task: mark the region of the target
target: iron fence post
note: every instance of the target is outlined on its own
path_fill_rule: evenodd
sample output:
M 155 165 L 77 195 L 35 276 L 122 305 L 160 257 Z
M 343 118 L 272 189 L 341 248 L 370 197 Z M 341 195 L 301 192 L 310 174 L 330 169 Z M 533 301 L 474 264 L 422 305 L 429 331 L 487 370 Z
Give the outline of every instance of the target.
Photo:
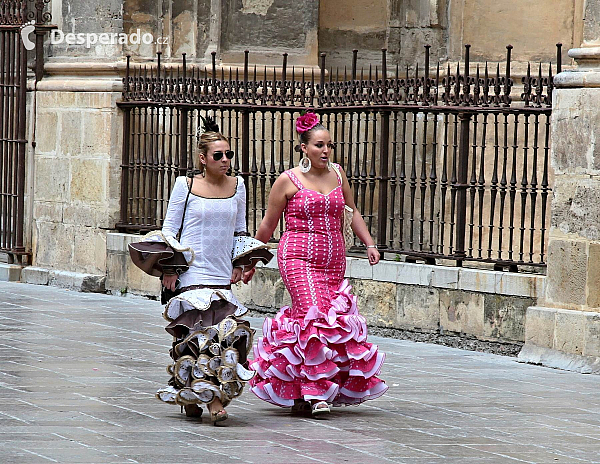
M 249 174 L 250 166 L 249 162 L 250 144 L 250 114 L 248 106 L 245 106 L 241 113 L 242 118 L 241 137 L 242 152 L 241 157 L 241 174 L 244 181 L 246 192 L 246 198 L 248 198 L 249 188 Z M 243 70 L 244 93 L 243 104 L 248 105 L 249 100 L 248 95 L 249 67 L 249 50 L 245 50 L 244 53 L 244 72 Z M 249 201 L 246 201 L 246 221 L 248 227 L 249 205 Z
M 20 51 L 19 56 L 19 84 L 18 95 L 19 113 L 17 143 L 17 165 L 16 194 L 17 198 L 15 222 L 16 222 L 16 234 L 14 246 L 14 252 L 19 253 L 18 257 L 19 263 L 22 258 L 20 254 L 24 253 L 25 249 L 23 245 L 24 227 L 24 206 L 25 184 L 25 165 L 26 135 L 26 96 L 27 74 L 27 53 L 22 41 L 18 41 Z
M 387 205 L 388 201 L 389 163 L 389 135 L 390 111 L 384 110 L 380 112 L 381 118 L 380 159 L 380 176 L 379 183 L 377 244 L 380 249 L 381 259 L 385 255 L 383 250 L 387 248 Z M 382 48 L 382 73 L 381 100 L 382 104 L 387 104 L 387 59 L 386 55 L 387 49 Z
M 324 86 L 325 88 L 326 58 L 326 54 L 321 52 L 320 56 L 321 60 L 320 61 L 320 80 L 318 98 L 317 97 L 318 106 L 325 107 L 325 91 Z
M 185 107 L 181 109 L 180 116 L 180 142 L 179 165 L 180 175 L 185 175 L 188 168 L 188 148 L 187 144 L 188 134 L 188 118 L 189 110 Z M 184 78 L 182 80 L 178 79 L 178 86 L 181 82 L 184 96 L 186 93 L 186 54 L 182 53 L 183 70 L 182 74 Z
M 456 227 L 455 246 L 454 256 L 457 261 L 457 266 L 462 266 L 463 259 L 466 258 L 465 244 L 466 222 L 467 194 L 468 183 L 467 183 L 468 173 L 470 126 L 472 115 L 465 112 L 459 113 L 460 123 L 460 134 L 458 152 L 457 183 L 455 186 L 457 193 Z
M 188 167 L 188 148 L 187 144 L 188 136 L 188 118 L 189 110 L 185 108 L 182 108 L 180 114 L 180 123 L 179 121 L 180 132 L 179 143 L 180 141 L 179 160 L 179 175 L 185 175 L 187 171 Z
M 245 185 L 247 197 L 248 198 L 250 167 L 250 113 L 248 109 L 242 110 L 242 128 L 241 139 L 242 149 L 241 174 Z M 249 205 L 250 201 L 246 201 L 246 217 L 248 221 Z
M 389 135 L 390 111 L 381 111 L 381 118 L 380 161 L 380 170 L 378 208 L 378 220 L 377 243 L 382 259 L 384 255 L 384 251 L 387 247 L 388 193 L 389 172 L 388 168 L 389 164 Z
M 129 138 L 131 127 L 131 109 L 128 107 L 123 108 L 124 116 L 123 150 L 122 154 L 121 177 L 121 188 L 120 211 L 120 218 L 121 224 L 128 224 L 127 212 L 127 208 L 129 192 L 129 168 L 130 170 L 129 161 Z

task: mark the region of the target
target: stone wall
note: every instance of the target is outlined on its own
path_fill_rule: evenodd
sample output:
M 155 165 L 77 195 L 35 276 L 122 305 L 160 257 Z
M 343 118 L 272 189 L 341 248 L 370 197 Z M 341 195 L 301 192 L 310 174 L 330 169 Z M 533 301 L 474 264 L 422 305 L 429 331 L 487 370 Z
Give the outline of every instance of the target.
M 502 61 L 506 55 L 505 45 L 514 45 L 513 59 L 520 61 L 555 61 L 554 45 L 558 42 L 563 43 L 564 61 L 568 61 L 567 50 L 581 43 L 582 32 L 583 0 L 552 0 L 551 4 L 546 0 L 529 0 L 525 2 L 518 0 L 457 0 L 449 3 L 448 18 L 449 18 L 448 57 L 452 60 L 458 60 L 463 55 L 463 44 L 471 44 L 471 60 L 476 61 Z
M 92 274 L 104 274 L 106 269 L 106 230 L 113 229 L 118 219 L 120 191 L 120 168 L 122 141 L 122 117 L 115 104 L 119 94 L 111 92 L 88 92 L 60 91 L 55 90 L 37 91 L 37 106 L 36 147 L 32 173 L 34 180 L 32 232 L 32 242 L 33 266 Z
M 528 307 L 535 304 L 545 285 L 545 277 L 538 275 L 513 274 L 494 271 L 415 264 L 393 261 L 383 261 L 372 268 L 364 258 L 348 257 L 346 275 L 353 287 L 353 293 L 357 295 L 359 309 L 371 326 L 429 333 L 456 334 L 482 340 L 509 343 L 522 343 L 525 339 L 525 314 Z M 159 290 L 158 279 L 145 275 L 131 263 L 127 250 L 127 244 L 140 239 L 136 235 L 109 233 L 107 241 L 107 290 L 116 294 L 131 293 L 157 297 Z M 292 304 L 277 268 L 276 258 L 267 267 L 260 267 L 249 285 L 237 284 L 233 290 L 241 302 L 253 309 L 273 314 L 281 306 Z
M 52 24 L 57 25 L 59 30 L 64 34 L 73 33 L 89 33 L 106 34 L 123 32 L 123 0 L 104 0 L 100 2 L 83 2 L 76 0 L 52 0 Z M 108 45 L 94 44 L 90 46 L 71 45 L 65 42 L 45 47 L 46 56 L 51 57 L 60 56 L 64 60 L 79 60 L 83 58 L 95 60 L 104 59 L 120 59 L 123 53 L 123 46 L 117 43 Z
M 567 50 L 581 43 L 583 35 L 584 0 L 555 0 L 552 8 L 547 8 L 547 0 L 497 2 L 492 0 L 352 0 L 341 4 L 333 0 L 304 0 L 292 3 L 281 0 L 182 0 L 151 2 L 136 0 L 105 0 L 97 4 L 65 0 L 52 0 L 54 21 L 63 32 L 150 33 L 156 39 L 164 39 L 164 44 L 157 43 L 83 47 L 52 46 L 46 49 L 50 55 L 74 58 L 86 56 L 96 59 L 100 57 L 120 57 L 126 54 L 143 59 L 153 58 L 157 51 L 163 51 L 163 59 L 180 59 L 185 52 L 189 61 L 209 64 L 213 50 L 219 62 L 230 64 L 243 64 L 243 51 L 249 49 L 259 64 L 280 64 L 281 53 L 288 52 L 290 65 L 318 66 L 319 53 L 326 52 L 328 65 L 334 69 L 351 65 L 352 49 L 359 49 L 359 67 L 379 64 L 382 48 L 388 48 L 389 65 L 413 66 L 424 59 L 424 44 L 430 44 L 432 62 L 462 59 L 465 43 L 472 44 L 472 61 L 503 61 L 506 52 L 505 46 L 510 43 L 514 46 L 514 56 L 517 61 L 548 61 L 554 59 L 554 44 L 561 41 L 564 46 L 564 60 L 568 61 Z M 589 22 L 593 20 L 592 12 L 587 13 Z
M 220 57 L 222 61 L 243 63 L 244 50 L 251 50 L 254 60 L 258 59 L 260 64 L 280 64 L 282 53 L 289 53 L 289 65 L 317 65 L 318 43 L 317 35 L 318 23 L 318 3 L 313 0 L 300 0 L 293 2 L 282 0 L 234 0 L 221 3 L 221 16 Z
M 525 330 L 525 344 L 519 355 L 519 359 L 526 362 L 545 365 L 551 367 L 577 371 L 583 373 L 600 373 L 600 313 L 588 311 L 578 311 L 554 308 L 534 306 L 527 308 Z
M 106 261 L 107 265 L 106 276 L 106 290 L 114 294 L 135 294 L 149 296 L 154 298 L 158 298 L 160 294 L 160 283 L 159 279 L 149 276 L 142 271 L 133 264 L 129 256 L 128 248 L 128 244 L 141 240 L 139 235 L 128 234 L 111 232 L 107 234 L 106 253 Z
M 415 64 L 424 62 L 424 46 L 429 43 L 432 63 L 463 60 L 464 44 L 471 44 L 471 62 L 502 62 L 506 55 L 506 45 L 513 44 L 513 58 L 517 61 L 547 62 L 556 60 L 554 46 L 558 41 L 563 44 L 563 62 L 568 63 L 567 50 L 581 43 L 583 31 L 584 0 L 556 0 L 549 9 L 547 0 L 522 1 L 510 0 L 500 2 L 492 0 L 377 0 L 344 2 L 343 8 L 333 0 L 320 0 L 319 51 L 327 53 L 328 67 L 343 69 L 351 65 L 352 49 L 359 49 L 359 67 L 380 64 L 381 48 L 388 49 L 388 67 L 399 64 L 402 71 L 406 65 L 412 68 Z M 517 72 L 525 71 L 522 65 Z
M 376 62 L 381 55 L 381 49 L 387 47 L 387 35 L 388 21 L 387 0 L 352 1 L 344 3 L 344 8 L 340 8 L 340 2 L 333 0 L 320 0 L 319 5 L 319 53 L 327 53 L 327 67 L 339 67 L 342 74 L 345 66 L 351 71 L 353 49 L 359 49 L 358 66 L 368 67 L 370 63 Z

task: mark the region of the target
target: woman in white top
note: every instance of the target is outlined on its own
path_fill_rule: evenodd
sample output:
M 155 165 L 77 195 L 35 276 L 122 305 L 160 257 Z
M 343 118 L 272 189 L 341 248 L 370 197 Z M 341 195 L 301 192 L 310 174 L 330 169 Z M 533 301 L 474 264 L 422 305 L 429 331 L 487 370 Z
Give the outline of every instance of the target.
M 173 188 L 162 230 L 153 235 L 178 250 L 183 250 L 190 267 L 183 274 L 162 275 L 163 286 L 177 294 L 166 303 L 164 317 L 170 322 L 166 329 L 175 338 L 170 352 L 174 362 L 168 368 L 171 378 L 167 387 L 159 389 L 156 395 L 160 400 L 185 407 L 187 416 L 201 416 L 201 404 L 207 404 L 212 423 L 228 419 L 224 408 L 233 398 L 241 395 L 244 384 L 255 374 L 247 369 L 247 355 L 252 345 L 253 331 L 247 322 L 238 318 L 248 310 L 232 294 L 231 285 L 240 281 L 244 264 L 249 264 L 253 260 L 269 261 L 269 254 L 263 244 L 246 236 L 246 191 L 242 177 L 227 176 L 234 155 L 227 140 L 208 117 L 204 125 L 206 130 L 199 139 L 197 167 L 200 174 L 178 177 Z

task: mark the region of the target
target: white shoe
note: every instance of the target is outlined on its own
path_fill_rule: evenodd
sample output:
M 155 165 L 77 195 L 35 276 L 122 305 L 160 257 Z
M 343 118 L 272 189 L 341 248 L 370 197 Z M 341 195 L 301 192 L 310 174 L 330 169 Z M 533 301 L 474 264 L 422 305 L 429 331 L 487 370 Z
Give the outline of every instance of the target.
M 321 416 L 330 413 L 330 408 L 328 403 L 324 401 L 320 401 L 318 402 L 313 404 L 312 407 L 312 416 L 315 417 Z

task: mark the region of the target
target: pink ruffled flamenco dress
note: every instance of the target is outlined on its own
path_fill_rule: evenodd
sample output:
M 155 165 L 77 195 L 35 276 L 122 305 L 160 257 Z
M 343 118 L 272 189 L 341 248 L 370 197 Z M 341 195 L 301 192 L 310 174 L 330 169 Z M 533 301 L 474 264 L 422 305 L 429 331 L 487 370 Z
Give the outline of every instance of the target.
M 341 228 L 344 200 L 340 179 L 336 188 L 325 195 L 304 187 L 292 171 L 285 171 L 299 190 L 288 202 L 285 212 L 286 230 L 279 243 L 277 256 L 279 268 L 285 285 L 291 295 L 292 307 L 282 307 L 274 319 L 265 319 L 263 334 L 254 348 L 254 360 L 249 367 L 257 373 L 250 383 L 252 392 L 261 399 L 282 407 L 292 407 L 296 399 L 325 401 L 334 405 L 354 405 L 381 396 L 389 387 L 378 377 L 385 355 L 378 352 L 377 346 L 367 342 L 367 328 L 365 318 L 358 313 L 356 296 L 351 295 L 349 282 L 343 279 L 346 264 L 344 243 Z

